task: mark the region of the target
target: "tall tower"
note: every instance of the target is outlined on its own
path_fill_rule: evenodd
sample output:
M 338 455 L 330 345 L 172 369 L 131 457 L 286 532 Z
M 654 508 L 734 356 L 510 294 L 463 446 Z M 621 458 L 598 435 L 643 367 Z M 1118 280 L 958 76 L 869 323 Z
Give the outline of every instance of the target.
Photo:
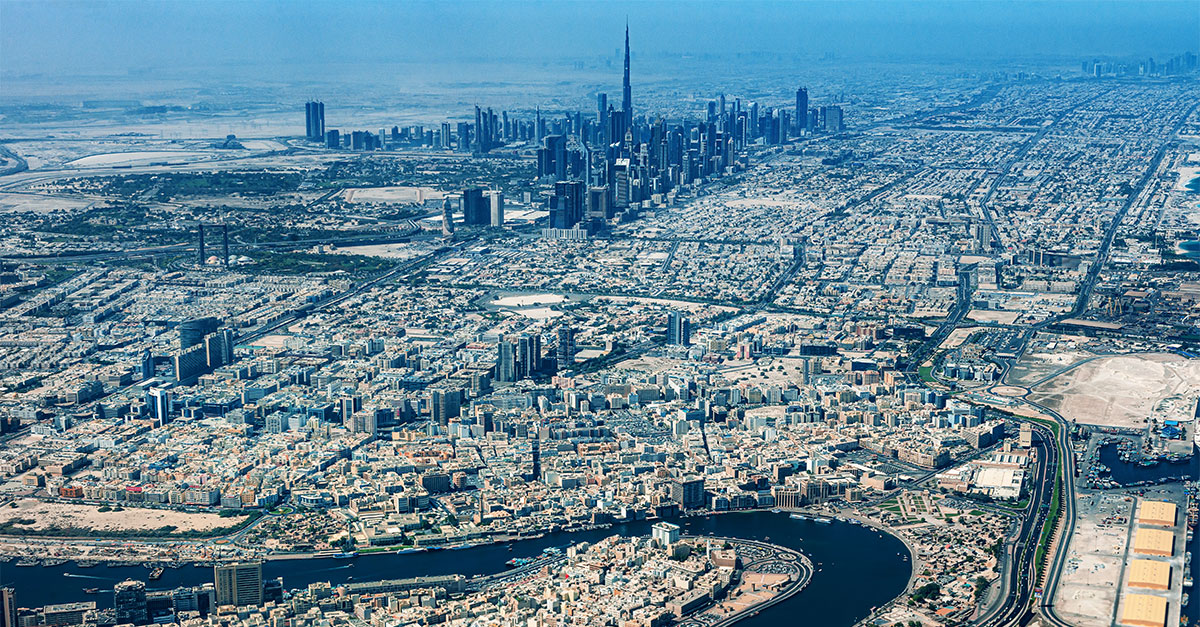
M 627 21 L 625 36 L 624 72 L 623 85 L 623 101 L 622 106 L 625 116 L 626 124 L 631 125 L 632 121 L 632 108 L 630 78 L 630 57 L 629 34 L 628 23 Z

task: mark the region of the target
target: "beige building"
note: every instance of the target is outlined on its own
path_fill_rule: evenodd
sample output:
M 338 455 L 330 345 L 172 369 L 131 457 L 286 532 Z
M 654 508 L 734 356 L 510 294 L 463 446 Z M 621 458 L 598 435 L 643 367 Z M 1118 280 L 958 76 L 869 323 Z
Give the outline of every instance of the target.
M 1160 597 L 1142 594 L 1128 594 L 1125 598 L 1120 624 L 1135 627 L 1164 627 L 1167 619 L 1167 599 Z
M 1133 550 L 1135 554 L 1168 557 L 1173 556 L 1174 534 L 1170 531 L 1148 528 L 1137 528 L 1135 536 Z
M 1138 523 L 1141 524 L 1174 527 L 1176 523 L 1177 507 L 1174 503 L 1158 501 L 1142 501 L 1138 514 Z
M 1134 559 L 1129 567 L 1128 586 L 1164 591 L 1169 589 L 1171 569 L 1171 565 L 1166 562 L 1144 559 Z
M 263 597 L 262 568 L 261 562 L 232 562 L 214 566 L 214 576 L 217 606 L 230 605 L 236 606 L 253 605 L 261 605 Z

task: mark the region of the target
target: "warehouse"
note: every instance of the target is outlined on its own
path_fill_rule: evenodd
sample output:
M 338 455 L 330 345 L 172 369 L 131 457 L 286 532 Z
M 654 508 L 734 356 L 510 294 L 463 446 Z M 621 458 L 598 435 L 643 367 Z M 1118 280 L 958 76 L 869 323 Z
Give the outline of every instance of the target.
M 1150 595 L 1138 594 L 1129 594 L 1125 597 L 1124 608 L 1122 613 L 1121 624 L 1133 627 L 1165 627 L 1167 615 L 1167 602 L 1165 598 Z
M 1174 533 L 1164 530 L 1148 528 L 1139 528 L 1136 532 L 1133 549 L 1135 554 L 1168 557 L 1173 556 Z
M 1145 559 L 1134 559 L 1129 568 L 1128 586 L 1164 591 L 1169 589 L 1171 569 L 1170 563 Z
M 1176 523 L 1177 506 L 1173 503 L 1158 501 L 1142 501 L 1138 515 L 1138 524 L 1165 526 L 1163 527 L 1174 527 Z

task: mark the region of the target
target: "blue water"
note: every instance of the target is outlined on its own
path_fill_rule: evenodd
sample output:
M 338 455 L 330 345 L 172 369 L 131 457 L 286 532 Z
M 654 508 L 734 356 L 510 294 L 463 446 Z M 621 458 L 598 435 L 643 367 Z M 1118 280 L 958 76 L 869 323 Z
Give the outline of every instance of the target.
M 1111 476 L 1112 480 L 1122 485 L 1128 485 L 1142 481 L 1157 482 L 1169 479 L 1186 479 L 1195 478 L 1200 470 L 1200 456 L 1193 456 L 1188 462 L 1175 464 L 1163 462 L 1151 467 L 1143 467 L 1136 464 L 1122 461 L 1119 457 L 1117 444 L 1110 444 L 1101 448 L 1100 455 L 1100 462 L 1112 469 Z
M 903 592 L 911 573 L 911 557 L 901 541 L 870 528 L 838 522 L 825 524 L 790 519 L 787 515 L 760 511 L 679 520 L 686 534 L 727 536 L 767 541 L 805 552 L 819 570 L 803 592 L 738 624 L 755 627 L 796 624 L 797 616 L 805 617 L 804 624 L 830 626 L 850 626 Z M 500 543 L 461 550 L 405 554 L 365 555 L 353 560 L 318 559 L 269 561 L 264 564 L 264 578 L 283 577 L 285 589 L 305 588 L 309 583 L 359 581 L 459 573 L 466 575 L 489 574 L 505 570 L 504 562 L 513 557 L 537 555 L 546 547 L 596 540 L 617 533 L 624 535 L 647 535 L 651 523 L 643 521 L 600 530 L 571 533 L 562 532 L 515 543 L 512 551 Z M 50 567 L 19 567 L 0 563 L 0 585 L 14 586 L 19 607 L 39 607 L 46 604 L 76 601 L 95 601 L 99 607 L 112 607 L 112 585 L 127 578 L 145 580 L 149 571 L 141 566 L 80 568 L 73 563 Z M 161 579 L 148 584 L 149 589 L 167 589 L 213 581 L 212 567 L 185 566 L 166 570 Z M 86 587 L 99 587 L 105 592 L 88 596 L 81 591 Z

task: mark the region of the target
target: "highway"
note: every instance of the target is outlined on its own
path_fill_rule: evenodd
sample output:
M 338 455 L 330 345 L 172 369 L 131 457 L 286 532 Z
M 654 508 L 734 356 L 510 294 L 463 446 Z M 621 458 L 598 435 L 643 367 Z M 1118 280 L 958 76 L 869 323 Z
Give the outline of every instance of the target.
M 1006 564 L 1001 581 L 1001 603 L 988 611 L 975 623 L 985 627 L 1004 627 L 1029 624 L 1034 617 L 1037 606 L 1037 549 L 1043 528 L 1050 523 L 1048 519 L 1055 486 L 1055 478 L 1059 468 L 1058 445 L 1054 440 L 1053 432 L 1045 426 L 1033 424 L 1033 448 L 1037 451 L 1038 463 L 1030 501 L 1021 522 L 1017 536 L 1008 546 L 1005 555 Z

